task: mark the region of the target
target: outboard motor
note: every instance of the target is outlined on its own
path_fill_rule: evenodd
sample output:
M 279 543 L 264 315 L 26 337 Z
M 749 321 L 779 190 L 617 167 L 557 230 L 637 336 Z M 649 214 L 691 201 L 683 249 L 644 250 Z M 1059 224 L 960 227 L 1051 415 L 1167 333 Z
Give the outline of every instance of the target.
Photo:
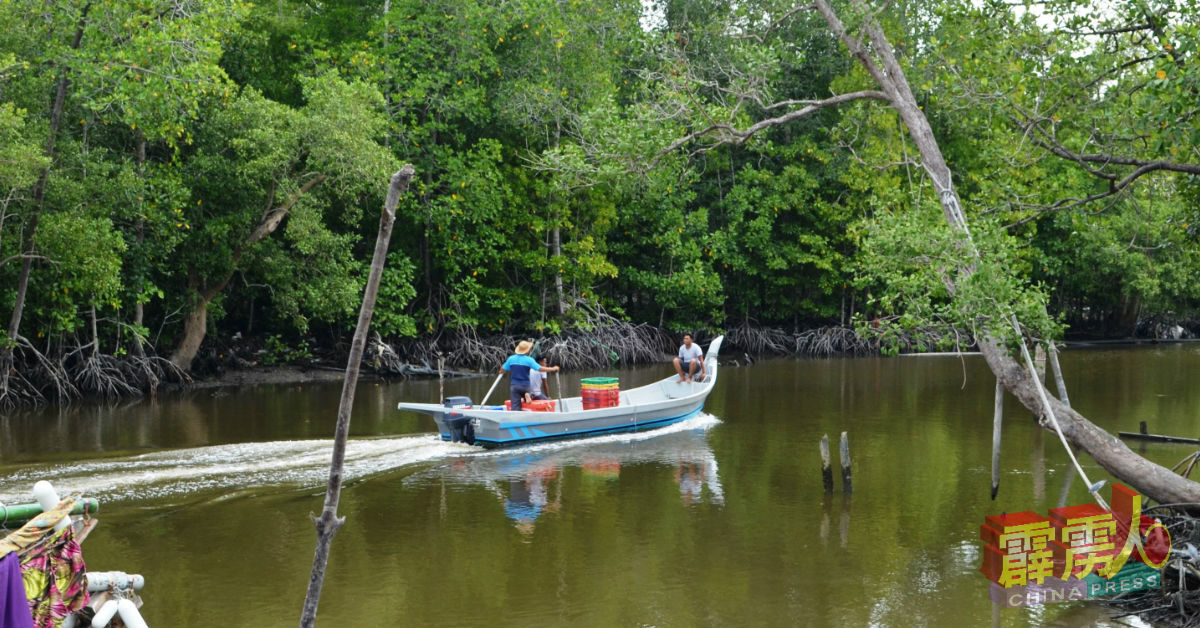
M 448 432 L 450 442 L 464 442 L 473 443 L 473 437 L 469 441 L 464 434 L 464 429 L 469 427 L 469 418 L 459 413 L 450 412 L 442 414 L 442 421 L 446 429 L 443 435 L 443 440 L 447 440 L 446 436 Z M 473 403 L 469 396 L 453 396 L 444 399 L 443 405 L 448 408 L 470 407 Z

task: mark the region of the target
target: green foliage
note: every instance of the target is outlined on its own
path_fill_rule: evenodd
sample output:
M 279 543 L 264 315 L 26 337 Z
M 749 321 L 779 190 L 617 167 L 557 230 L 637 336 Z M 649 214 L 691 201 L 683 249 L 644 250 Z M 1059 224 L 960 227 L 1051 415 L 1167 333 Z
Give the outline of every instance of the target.
M 289 344 L 278 334 L 271 334 L 266 338 L 264 350 L 260 355 L 259 362 L 267 366 L 301 362 L 311 359 L 312 355 L 307 340 L 302 340 L 294 347 Z
M 48 161 L 29 135 L 29 130 L 26 123 L 28 112 L 19 108 L 13 103 L 0 103 L 0 192 L 4 192 L 3 197 L 9 199 L 22 194 L 31 187 L 40 171 L 47 165 Z
M 973 238 L 969 244 L 950 232 L 896 111 L 872 101 L 831 107 L 743 139 L 731 133 L 821 98 L 876 87 L 817 15 L 785 2 L 520 0 L 504 3 L 399 0 L 382 4 L 286 0 L 265 7 L 234 0 L 203 3 L 117 0 L 88 6 L 13 0 L 0 4 L 0 263 L 0 305 L 12 307 L 24 240 L 34 225 L 33 185 L 48 167 L 24 336 L 75 334 L 83 311 L 98 306 L 109 336 L 128 333 L 169 342 L 180 333 L 179 314 L 209 297 L 210 328 L 271 334 L 279 360 L 290 354 L 281 338 L 320 333 L 340 334 L 354 323 L 389 176 L 405 161 L 418 173 L 400 205 L 374 325 L 388 339 L 440 333 L 444 327 L 480 333 L 554 332 L 593 324 L 597 311 L 674 328 L 711 329 L 743 323 L 794 327 L 880 319 L 885 336 L 936 326 L 1004 335 L 1014 312 L 1034 337 L 1055 337 L 1063 325 L 1109 324 L 1111 330 L 1149 316 L 1194 317 L 1200 314 L 1195 177 L 1159 171 L 1110 196 L 1139 163 L 1200 163 L 1196 9 L 1185 2 L 1046 5 L 1038 12 L 991 1 L 895 2 L 878 13 L 952 171 Z M 53 96 L 61 78 L 69 79 L 52 162 L 44 157 Z M 974 259 L 975 275 L 950 292 L 956 260 Z M 1135 38 L 1103 34 L 1152 19 L 1155 28 Z M 713 132 L 671 152 L 670 143 L 706 127 Z M 1108 160 L 1063 159 L 1063 153 L 1113 156 Z M 853 30 L 865 17 L 843 15 Z
M 995 221 L 975 219 L 970 239 L 951 230 L 941 215 L 940 207 L 929 202 L 921 207 L 892 212 L 881 212 L 867 227 L 857 269 L 859 281 L 866 285 L 882 285 L 887 289 L 874 295 L 870 303 L 875 315 L 897 331 L 912 331 L 927 328 L 968 331 L 976 337 L 1013 338 L 1013 315 L 1023 326 L 1022 333 L 1041 339 L 1057 338 L 1063 330 L 1045 311 L 1046 296 L 1044 288 L 1028 281 L 1028 263 L 1019 238 L 1012 237 Z M 958 270 L 965 260 L 970 261 L 973 271 L 969 277 L 962 277 Z
M 416 320 L 405 311 L 416 295 L 413 273 L 415 267 L 409 259 L 400 253 L 390 252 L 380 283 L 377 303 L 372 322 L 372 328 L 386 338 L 412 337 L 417 335 Z
M 80 322 L 80 310 L 86 306 L 100 306 L 119 307 L 116 297 L 120 289 L 119 276 L 125 244 L 107 217 L 94 217 L 76 213 L 62 212 L 43 215 L 37 237 L 39 251 L 51 263 L 40 267 L 36 276 L 30 281 L 41 287 L 30 305 L 38 318 L 48 324 L 47 332 L 73 331 Z

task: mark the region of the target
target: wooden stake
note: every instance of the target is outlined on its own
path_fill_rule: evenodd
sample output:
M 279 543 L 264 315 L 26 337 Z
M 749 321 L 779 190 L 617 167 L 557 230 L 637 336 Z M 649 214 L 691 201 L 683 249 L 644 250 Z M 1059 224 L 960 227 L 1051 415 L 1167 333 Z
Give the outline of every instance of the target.
M 303 628 L 311 628 L 314 624 L 333 537 L 344 523 L 346 518 L 336 516 L 343 476 L 345 455 L 355 390 L 367 335 L 378 294 L 378 290 L 389 246 L 391 232 L 400 195 L 405 191 L 415 172 L 412 164 L 406 164 L 392 176 L 382 215 L 373 258 L 351 347 L 339 405 L 329 480 L 324 507 L 320 517 L 311 516 L 317 531 L 317 542 L 312 570 L 299 625 Z
M 995 386 L 994 414 L 993 421 L 992 465 L 991 472 L 991 500 L 995 500 L 998 493 L 1000 474 L 1000 462 L 1004 390 L 1002 382 L 997 378 Z
M 443 353 L 439 351 L 437 355 L 439 382 L 439 395 L 436 403 L 443 403 L 444 399 L 444 367 L 445 357 Z
M 1050 342 L 1049 347 L 1049 355 L 1050 365 L 1055 379 L 1056 385 L 1061 402 L 1070 408 L 1070 402 L 1058 358 L 1057 351 L 1054 344 Z
M 1046 367 L 1047 357 L 1046 352 L 1042 345 L 1039 344 L 1034 346 L 1034 360 L 1036 373 L 1039 384 L 1045 381 L 1046 375 Z
M 851 472 L 851 464 L 847 432 L 842 432 L 840 440 L 840 456 L 842 471 L 842 484 L 843 492 L 847 494 L 852 493 Z
M 822 438 L 819 445 L 822 462 L 822 477 L 825 493 L 833 493 L 833 475 L 831 465 L 831 460 L 829 446 L 829 439 L 827 433 Z

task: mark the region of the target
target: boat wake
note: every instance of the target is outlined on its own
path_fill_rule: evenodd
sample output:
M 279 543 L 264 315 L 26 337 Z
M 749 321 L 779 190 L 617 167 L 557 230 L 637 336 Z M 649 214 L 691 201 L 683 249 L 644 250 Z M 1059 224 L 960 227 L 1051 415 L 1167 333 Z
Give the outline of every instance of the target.
M 50 480 L 62 495 L 79 492 L 109 501 L 159 499 L 199 494 L 239 492 L 264 488 L 303 488 L 324 486 L 328 479 L 333 440 L 303 440 L 234 444 L 162 451 L 134 456 L 68 463 L 29 465 L 13 473 L 0 475 L 0 502 L 9 503 L 31 501 L 30 487 L 38 480 Z M 347 446 L 344 481 L 349 482 L 363 477 L 430 460 L 470 453 L 476 449 L 463 444 L 442 442 L 436 434 L 389 438 L 351 440 Z
M 268 489 L 321 489 L 328 481 L 332 439 L 233 444 L 154 452 L 140 455 L 63 463 L 30 464 L 11 472 L 0 472 L 0 504 L 32 502 L 31 487 L 39 480 L 50 480 L 62 495 L 78 493 L 101 498 L 103 502 L 223 497 Z M 507 457 L 517 452 L 527 455 L 564 451 L 586 451 L 592 447 L 647 441 L 670 434 L 707 429 L 720 422 L 710 415 L 702 414 L 691 419 L 656 430 L 534 444 L 513 449 L 489 451 L 459 443 L 444 442 L 435 434 L 350 440 L 347 446 L 344 483 L 404 468 L 447 459 Z

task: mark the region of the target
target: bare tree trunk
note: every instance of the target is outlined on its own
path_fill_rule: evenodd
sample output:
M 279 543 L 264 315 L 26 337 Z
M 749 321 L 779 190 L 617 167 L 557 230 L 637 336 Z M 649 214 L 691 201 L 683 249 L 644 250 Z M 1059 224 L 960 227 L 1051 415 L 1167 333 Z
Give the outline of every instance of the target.
M 301 628 L 310 628 L 314 625 L 333 537 L 344 523 L 345 519 L 336 515 L 343 476 L 346 445 L 359 369 L 385 263 L 396 209 L 400 195 L 405 191 L 415 172 L 412 164 L 406 164 L 392 176 L 381 221 L 369 276 L 349 357 L 339 406 L 329 479 L 323 512 L 320 517 L 312 516 L 317 532 L 317 544 L 307 593 L 300 621 Z
M 99 357 L 100 347 L 98 333 L 98 327 L 96 306 L 93 304 L 90 308 L 90 327 L 92 338 L 92 354 L 93 358 Z
M 554 310 L 557 317 L 562 317 L 565 313 L 566 305 L 561 265 L 562 248 L 561 241 L 561 231 L 560 227 L 556 225 L 552 230 L 551 249 L 552 260 L 560 266 L 555 270 L 554 279 L 555 295 L 556 301 Z
M 25 233 L 23 245 L 24 254 L 14 304 L 7 331 L 11 344 L 0 348 L 0 396 L 4 395 L 8 388 L 8 376 L 13 363 L 13 351 L 18 337 L 33 259 L 35 254 L 35 238 L 40 216 L 44 203 L 45 191 L 49 173 L 52 167 L 57 133 L 61 125 L 61 120 L 69 80 L 70 68 L 62 67 L 52 107 L 44 153 L 50 160 L 41 172 L 33 190 L 31 217 Z M 79 22 L 71 44 L 71 49 L 76 50 L 80 47 L 90 3 L 82 8 Z
M 1089 454 L 1102 467 L 1140 492 L 1162 503 L 1200 503 L 1200 485 L 1142 457 L 1129 449 L 1120 439 L 1095 425 L 1061 401 L 1047 395 L 1056 418 L 1067 440 Z M 1010 356 L 1005 348 L 988 339 L 979 343 L 981 351 L 992 370 L 1010 392 L 1038 417 L 1040 424 L 1050 430 L 1050 425 L 1042 410 L 1037 390 L 1039 385 L 1018 362 Z
M 911 90 L 904 73 L 878 23 L 860 0 L 852 1 L 857 14 L 865 16 L 861 28 L 871 43 L 870 50 L 853 34 L 847 31 L 827 0 L 815 0 L 814 4 L 834 32 L 879 85 L 907 128 L 910 137 L 919 150 L 924 167 L 937 192 L 945 217 L 951 228 L 969 237 L 969 231 L 952 178 L 933 131 Z M 1200 484 L 1182 477 L 1134 453 L 1114 436 L 1101 429 L 1060 401 L 1051 398 L 1051 407 L 1068 441 L 1088 453 L 1105 469 L 1143 494 L 1162 503 L 1200 503 Z M 979 338 L 980 349 L 993 372 L 1009 391 L 1040 419 L 1041 424 L 1049 429 L 1038 392 L 1042 386 L 992 337 Z M 964 250 L 957 273 L 950 282 L 961 282 L 973 275 L 977 267 L 974 250 Z
M 144 340 L 140 334 L 135 334 L 133 346 L 136 358 L 137 358 L 149 389 L 149 395 L 151 399 L 156 398 L 157 390 L 160 380 L 147 362 L 144 347 Z M 139 130 L 138 135 L 139 139 L 136 150 L 136 160 L 138 177 L 145 191 L 146 138 Z M 135 301 L 133 324 L 136 329 L 142 329 L 144 320 L 144 304 L 140 298 Z M 145 241 L 145 219 L 139 217 L 136 223 L 136 240 L 139 246 Z M 139 205 L 144 202 L 144 193 L 140 198 Z
M 188 371 L 206 335 L 207 315 L 207 306 L 211 299 L 203 294 L 197 294 L 197 300 L 185 316 L 183 323 L 183 335 L 171 357 L 171 362 L 181 369 Z

